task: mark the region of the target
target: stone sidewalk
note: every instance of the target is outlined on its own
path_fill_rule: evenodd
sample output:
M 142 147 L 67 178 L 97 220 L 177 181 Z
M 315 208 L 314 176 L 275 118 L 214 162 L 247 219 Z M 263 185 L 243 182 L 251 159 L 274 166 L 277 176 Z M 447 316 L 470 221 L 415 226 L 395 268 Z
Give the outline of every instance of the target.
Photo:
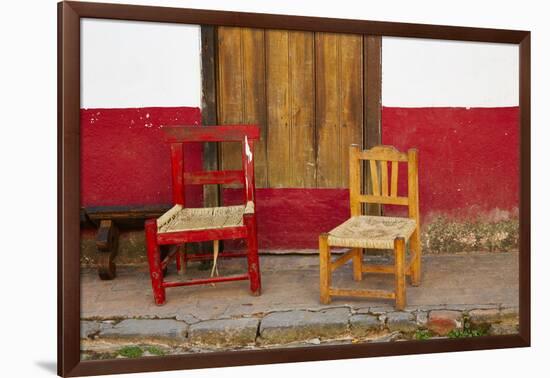
M 410 337 L 468 336 L 488 333 L 497 334 L 517 332 L 518 281 L 518 253 L 478 253 L 424 256 L 422 285 L 418 287 L 407 286 L 407 308 L 401 312 L 394 311 L 392 300 L 334 298 L 330 305 L 320 305 L 319 300 L 318 256 L 261 256 L 262 282 L 262 296 L 254 297 L 249 295 L 247 281 L 167 289 L 167 303 L 160 307 L 153 304 L 150 282 L 146 266 L 119 269 L 117 278 L 112 281 L 100 281 L 94 270 L 83 270 L 81 276 L 81 334 L 84 357 L 97 359 L 97 353 L 110 353 L 125 345 L 154 345 L 165 353 L 184 353 L 202 350 L 276 347 L 337 342 L 386 341 Z M 333 286 L 350 288 L 367 287 L 377 289 L 392 289 L 393 275 L 365 274 L 362 282 L 352 281 L 351 265 L 347 264 L 333 274 Z M 219 262 L 219 274 L 232 274 L 245 271 L 245 259 L 233 259 Z M 196 262 L 186 273 L 188 278 L 205 277 L 210 271 L 200 271 Z M 172 266 L 167 279 L 179 279 Z M 384 257 L 370 257 L 376 263 L 383 263 Z

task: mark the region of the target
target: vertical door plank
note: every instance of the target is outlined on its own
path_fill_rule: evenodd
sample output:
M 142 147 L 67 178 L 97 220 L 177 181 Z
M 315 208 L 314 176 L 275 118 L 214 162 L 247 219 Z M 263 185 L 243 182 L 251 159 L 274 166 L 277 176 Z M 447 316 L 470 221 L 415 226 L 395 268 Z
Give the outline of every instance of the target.
M 255 154 L 256 162 L 255 166 L 256 186 L 265 187 L 267 183 L 266 162 L 266 139 L 267 135 L 265 91 L 265 74 L 264 31 L 260 29 L 237 28 L 231 27 L 219 27 L 218 32 L 218 118 L 219 124 L 258 124 L 261 128 L 261 139 L 256 145 Z M 236 143 L 227 143 L 221 146 L 221 153 L 222 169 L 241 169 L 241 147 Z
M 313 33 L 275 30 L 266 30 L 267 108 L 267 115 L 269 131 L 268 150 L 268 182 L 270 187 L 315 187 L 314 114 L 315 107 L 314 98 L 314 76 Z
M 260 140 L 255 143 L 254 157 L 255 161 L 254 170 L 256 187 L 267 187 L 267 132 L 266 99 L 265 56 L 264 30 L 243 28 L 242 31 L 242 49 L 244 76 L 244 116 L 243 123 L 248 124 L 256 124 L 260 127 L 261 135 Z
M 268 103 L 267 118 L 269 133 L 267 146 L 268 154 L 268 182 L 270 187 L 288 187 L 288 172 L 290 165 L 290 150 L 289 146 L 290 140 L 291 117 L 290 110 L 290 84 L 289 75 L 290 68 L 289 53 L 289 32 L 280 30 L 266 30 L 266 53 L 267 99 Z
M 218 122 L 221 124 L 234 124 L 241 123 L 244 117 L 243 84 L 243 68 L 241 50 L 241 32 L 240 28 L 225 27 L 219 27 L 218 30 L 218 102 Z M 230 144 L 220 145 L 221 162 L 222 169 L 226 170 L 240 169 L 241 162 L 240 155 L 241 149 L 235 144 Z
M 317 139 L 317 187 L 348 187 L 348 149 L 350 144 L 357 144 L 362 145 L 363 113 L 363 58 L 362 37 L 354 35 L 326 33 L 316 33 L 316 117 Z
M 290 68 L 291 114 L 292 123 L 290 140 L 290 167 L 289 172 L 290 178 L 289 183 L 291 187 L 315 187 L 316 166 L 315 161 L 315 75 L 314 52 L 314 34 L 307 32 L 289 32 L 290 37 L 289 54 L 291 64 Z
M 341 93 L 342 101 L 340 111 L 342 113 L 340 131 L 341 129 L 341 151 L 342 167 L 347 167 L 348 149 L 351 144 L 357 144 L 362 146 L 363 138 L 363 36 L 342 34 L 339 37 L 341 41 Z M 347 169 L 342 169 L 339 184 L 342 187 L 348 187 L 349 173 Z
M 340 135 L 339 131 L 340 121 L 340 74 L 341 69 L 339 56 L 340 46 L 338 35 L 330 33 L 316 33 L 315 37 L 316 41 L 316 121 L 317 143 L 317 187 L 334 187 L 338 186 L 341 173 L 340 161 Z

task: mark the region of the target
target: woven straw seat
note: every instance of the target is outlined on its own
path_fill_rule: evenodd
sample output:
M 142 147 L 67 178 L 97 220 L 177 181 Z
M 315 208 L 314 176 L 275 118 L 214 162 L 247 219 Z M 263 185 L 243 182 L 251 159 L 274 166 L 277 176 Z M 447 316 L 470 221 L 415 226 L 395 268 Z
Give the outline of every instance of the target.
M 329 232 L 328 240 L 329 245 L 342 247 L 359 248 L 390 249 L 394 249 L 394 240 L 399 237 L 403 237 L 407 241 L 416 228 L 416 223 L 414 219 L 407 218 L 375 216 L 354 216 Z
M 250 201 L 246 206 L 242 205 L 236 206 L 201 208 L 184 208 L 180 205 L 176 205 L 158 219 L 158 233 L 165 233 L 187 231 L 195 230 L 216 229 L 243 226 L 243 215 L 246 214 L 254 213 L 254 204 Z

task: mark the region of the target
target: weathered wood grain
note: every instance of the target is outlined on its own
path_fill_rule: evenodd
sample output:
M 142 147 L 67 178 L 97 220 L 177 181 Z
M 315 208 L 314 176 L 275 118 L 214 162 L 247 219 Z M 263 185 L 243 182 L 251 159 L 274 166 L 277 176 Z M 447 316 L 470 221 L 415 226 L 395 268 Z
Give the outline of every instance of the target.
M 290 32 L 289 56 L 292 63 L 290 72 L 291 82 L 291 113 L 293 117 L 291 132 L 289 139 L 291 144 L 290 149 L 291 153 L 290 170 L 291 179 L 289 184 L 293 187 L 314 187 L 316 183 L 315 148 L 315 77 L 314 34 L 305 32 Z
M 348 148 L 350 144 L 362 144 L 363 114 L 363 49 L 361 36 L 327 33 L 316 33 L 315 38 L 316 62 L 316 124 L 317 146 L 317 187 L 348 187 Z
M 264 30 L 258 29 L 224 27 L 219 27 L 218 33 L 218 124 L 257 124 L 260 128 L 261 137 L 259 143 L 256 143 L 255 157 L 256 161 L 255 168 L 257 185 L 264 188 L 267 184 L 266 150 L 267 127 L 266 122 Z M 234 143 L 227 143 L 221 146 L 221 155 L 222 169 L 241 169 L 241 149 L 239 145 Z
M 267 30 L 266 36 L 267 104 L 267 115 L 269 134 L 267 143 L 268 153 L 268 182 L 270 187 L 315 187 L 315 162 L 314 135 L 315 119 L 314 115 L 315 107 L 315 90 L 313 33 L 276 30 Z
M 234 124 L 243 123 L 244 115 L 243 75 L 241 47 L 241 28 L 218 27 L 218 79 L 217 84 L 218 88 L 217 92 L 218 120 L 219 124 Z M 232 170 L 241 169 L 240 164 L 240 147 L 236 143 L 228 144 L 220 146 L 221 165 L 223 170 Z

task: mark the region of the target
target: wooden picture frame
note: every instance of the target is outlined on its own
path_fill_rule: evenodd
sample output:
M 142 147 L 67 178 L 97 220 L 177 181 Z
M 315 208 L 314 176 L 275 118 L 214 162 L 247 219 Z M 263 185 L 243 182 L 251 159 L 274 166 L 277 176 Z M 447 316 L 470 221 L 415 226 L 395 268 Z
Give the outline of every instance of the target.
M 323 18 L 144 6 L 75 2 L 58 3 L 58 375 L 63 376 L 77 376 L 215 367 L 379 356 L 520 347 L 530 347 L 530 113 L 530 31 L 522 31 L 401 23 Z M 512 335 L 388 343 L 338 345 L 266 350 L 254 350 L 132 359 L 80 361 L 80 325 L 79 254 L 74 252 L 80 249 L 79 218 L 79 172 L 80 46 L 80 18 L 97 18 L 223 26 L 234 26 L 364 34 L 375 36 L 387 36 L 518 44 L 519 49 L 520 169 L 520 186 L 519 293 L 520 315 L 519 334 Z

